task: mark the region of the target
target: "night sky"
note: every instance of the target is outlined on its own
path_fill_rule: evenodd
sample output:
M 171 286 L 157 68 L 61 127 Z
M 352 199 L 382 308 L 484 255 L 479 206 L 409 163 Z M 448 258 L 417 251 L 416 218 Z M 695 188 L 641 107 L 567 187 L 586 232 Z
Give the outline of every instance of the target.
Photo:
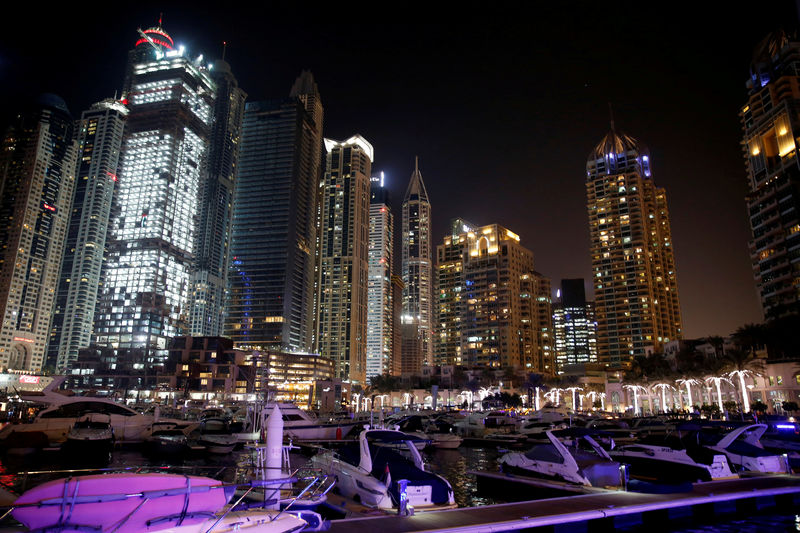
M 745 175 L 737 110 L 745 103 L 748 71 L 753 48 L 770 30 L 797 26 L 794 2 L 762 2 L 741 10 L 735 3 L 707 2 L 652 4 L 648 2 L 468 3 L 265 3 L 257 9 L 238 2 L 194 3 L 108 3 L 108 7 L 47 7 L 30 1 L 34 9 L 3 7 L 5 22 L 0 42 L 0 125 L 4 126 L 28 95 L 51 91 L 63 97 L 74 114 L 121 88 L 126 53 L 137 39 L 136 28 L 153 26 L 163 10 L 165 30 L 194 56 L 219 57 L 223 41 L 229 41 L 226 58 L 250 100 L 285 96 L 302 68 L 313 71 L 325 106 L 325 136 L 341 140 L 359 132 L 375 146 L 374 171 L 384 170 L 393 195 L 398 227 L 400 204 L 417 155 L 433 208 L 434 242 L 440 243 L 452 217 L 462 217 L 479 225 L 498 223 L 521 235 L 523 245 L 533 250 L 537 270 L 552 279 L 591 276 L 584 181 L 586 156 L 609 129 L 609 101 L 618 127 L 650 148 L 654 181 L 667 189 L 686 338 L 728 334 L 745 323 L 762 321 L 746 247 L 749 233 L 744 203 Z

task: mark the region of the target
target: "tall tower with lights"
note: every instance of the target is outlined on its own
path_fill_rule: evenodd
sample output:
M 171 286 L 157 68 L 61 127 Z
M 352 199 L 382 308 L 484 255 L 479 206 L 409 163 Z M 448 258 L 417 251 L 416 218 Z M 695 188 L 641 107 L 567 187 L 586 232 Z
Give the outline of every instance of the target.
M 73 122 L 64 100 L 54 95 L 43 95 L 31 110 L 20 115 L 4 135 L 0 153 L 0 321 L 0 368 L 27 371 L 39 371 L 43 368 L 62 255 L 64 248 L 72 199 L 77 147 L 73 139 Z
M 378 375 L 390 373 L 393 347 L 393 308 L 392 304 L 393 246 L 394 226 L 388 191 L 384 184 L 384 176 L 382 172 L 380 177 L 372 177 L 370 191 L 368 299 L 367 336 L 367 378 Z
M 367 315 L 370 180 L 374 151 L 372 145 L 358 134 L 344 141 L 325 139 L 327 157 L 320 211 L 321 216 L 318 289 L 317 350 L 319 354 L 334 359 L 336 376 L 363 385 L 366 379 Z
M 628 365 L 635 356 L 644 355 L 647 347 L 658 349 L 665 343 L 681 337 L 681 319 L 673 245 L 665 190 L 656 186 L 652 178 L 648 151 L 636 139 L 614 130 L 613 121 L 611 130 L 589 154 L 586 169 L 586 186 L 597 325 L 597 345 L 598 361 L 609 366 Z
M 305 70 L 296 80 L 288 98 L 247 103 L 245 114 L 234 216 L 226 335 L 232 338 L 236 346 L 259 350 L 310 351 L 313 345 L 314 249 L 317 238 L 317 192 L 321 175 L 323 109 L 317 86 L 311 73 Z
M 403 295 L 403 323 L 416 323 L 422 347 L 422 362 L 426 365 L 433 365 L 432 320 L 432 283 L 431 206 L 418 164 L 418 159 L 415 159 L 415 169 L 411 176 L 402 206 L 402 280 L 404 284 Z
M 739 110 L 743 131 L 743 148 L 748 177 L 748 192 L 746 200 L 751 228 L 750 253 L 756 287 L 765 316 L 772 317 L 800 311 L 800 264 L 797 260 L 796 250 L 800 243 L 800 164 L 797 153 L 798 138 L 800 134 L 800 116 L 797 111 L 800 101 L 800 41 L 797 37 L 778 30 L 765 38 L 756 49 L 751 66 L 750 78 L 747 83 L 748 94 L 747 103 Z
M 95 104 L 88 110 L 84 111 L 78 124 L 77 138 L 79 154 L 74 192 L 67 234 L 66 247 L 61 268 L 56 306 L 54 312 L 48 356 L 49 364 L 60 370 L 77 360 L 79 350 L 90 345 L 101 274 L 106 248 L 107 235 L 112 212 L 112 204 L 117 186 L 123 136 L 128 110 L 121 102 L 109 99 Z
M 215 84 L 200 57 L 191 59 L 183 47 L 175 47 L 171 38 L 160 26 L 139 32 L 141 37 L 129 57 L 124 97 L 129 108 L 119 180 L 118 211 L 111 225 L 111 240 L 95 326 L 96 344 L 119 350 L 141 350 L 148 363 L 166 357 L 169 338 L 189 332 L 192 282 L 200 213 L 198 198 L 208 176 L 207 165 L 214 113 Z

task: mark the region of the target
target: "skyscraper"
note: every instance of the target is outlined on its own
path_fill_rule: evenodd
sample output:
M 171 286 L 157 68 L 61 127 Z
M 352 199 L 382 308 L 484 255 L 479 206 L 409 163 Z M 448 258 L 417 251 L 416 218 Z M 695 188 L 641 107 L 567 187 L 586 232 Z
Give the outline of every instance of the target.
M 43 95 L 32 109 L 18 116 L 3 138 L 0 158 L 0 267 L 0 367 L 19 370 L 39 371 L 44 362 L 62 255 L 64 248 L 72 198 L 77 147 L 73 139 L 73 123 L 65 102 L 55 95 Z
M 403 307 L 404 323 L 416 322 L 422 344 L 423 364 L 429 365 L 433 364 L 432 321 L 432 287 L 431 226 L 431 207 L 418 165 L 418 159 L 415 159 L 415 169 L 411 176 L 402 205 L 402 279 L 404 284 L 403 299 Z
M 552 372 L 552 329 L 550 315 L 549 281 L 533 270 L 533 253 L 521 245 L 519 236 L 498 224 L 477 227 L 461 219 L 453 220 L 451 232 L 437 248 L 437 309 L 439 335 L 437 346 L 437 363 L 442 364 L 460 364 L 469 366 L 504 367 L 516 367 L 542 372 Z
M 131 55 L 125 96 L 130 111 L 123 143 L 123 159 L 119 177 L 119 212 L 112 223 L 110 252 L 106 265 L 95 330 L 97 344 L 120 350 L 141 349 L 149 359 L 166 357 L 169 338 L 187 333 L 190 329 L 191 285 L 199 215 L 198 198 L 208 174 L 206 169 L 214 110 L 215 85 L 201 61 L 189 59 L 182 46 L 176 49 L 161 26 L 144 31 Z
M 594 304 L 586 299 L 583 279 L 562 279 L 553 313 L 556 357 L 556 363 L 559 368 L 564 365 L 584 363 L 597 361 L 596 343 L 596 324 L 594 316 Z
M 110 99 L 94 104 L 89 110 L 84 111 L 78 124 L 77 138 L 79 155 L 65 250 L 61 267 L 59 284 L 48 353 L 48 362 L 60 370 L 77 360 L 79 349 L 90 346 L 101 273 L 106 249 L 106 241 L 118 177 L 123 135 L 128 109 L 120 102 Z
M 748 176 L 748 193 L 746 199 L 752 235 L 749 245 L 753 272 L 763 312 L 768 317 L 797 311 L 800 298 L 800 264 L 796 257 L 796 249 L 800 242 L 800 166 L 798 162 L 796 132 L 800 132 L 800 117 L 796 110 L 800 102 L 800 93 L 797 88 L 800 78 L 800 41 L 794 36 L 779 30 L 763 39 L 755 51 L 747 84 L 748 96 L 747 102 L 739 112 L 744 134 L 742 144 Z
M 393 304 L 392 300 L 393 248 L 394 226 L 388 191 L 384 184 L 384 177 L 382 172 L 379 178 L 375 177 L 371 179 L 370 193 L 369 236 L 369 263 L 367 337 L 367 379 L 373 376 L 390 373 L 393 344 Z
M 327 154 L 320 213 L 321 217 L 319 263 L 317 338 L 317 350 L 321 355 L 332 358 L 336 364 L 336 377 L 364 384 L 366 376 L 367 302 L 368 273 L 369 211 L 369 183 L 374 152 L 372 147 L 362 136 L 356 135 L 342 142 L 325 139 Z
M 648 151 L 634 139 L 614 130 L 613 121 L 611 130 L 588 155 L 586 185 L 597 324 L 597 349 L 599 362 L 613 366 L 629 364 L 635 356 L 644 355 L 646 347 L 652 346 L 658 349 L 666 342 L 681 338 L 681 320 L 673 246 L 665 189 L 656 187 L 651 175 L 650 162 Z
M 221 336 L 223 331 L 233 210 L 233 200 L 246 93 L 239 87 L 228 63 L 223 60 L 217 60 L 211 66 L 210 75 L 216 87 L 207 169 L 207 174 L 200 185 L 198 226 L 195 236 L 191 302 L 190 334 L 202 336 Z
M 323 107 L 311 72 L 303 72 L 296 81 L 288 98 L 248 103 L 245 114 L 234 213 L 230 290 L 225 332 L 237 346 L 258 349 L 280 349 L 288 351 L 309 351 L 313 348 L 314 248 L 316 240 L 317 189 L 321 174 Z

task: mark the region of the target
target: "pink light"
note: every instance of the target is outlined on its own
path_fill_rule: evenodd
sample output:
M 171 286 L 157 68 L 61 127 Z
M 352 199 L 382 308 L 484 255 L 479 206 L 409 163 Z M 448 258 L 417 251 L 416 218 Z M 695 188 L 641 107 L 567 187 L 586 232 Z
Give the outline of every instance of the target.
M 38 384 L 40 380 L 40 376 L 34 376 L 22 375 L 18 378 L 20 383 L 34 384 Z

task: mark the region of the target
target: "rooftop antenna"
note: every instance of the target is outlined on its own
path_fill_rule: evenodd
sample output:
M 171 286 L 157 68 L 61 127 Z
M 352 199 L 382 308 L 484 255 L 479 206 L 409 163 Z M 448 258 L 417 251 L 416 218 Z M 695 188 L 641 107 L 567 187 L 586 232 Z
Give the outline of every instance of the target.
M 160 12 L 158 21 L 159 25 L 159 27 L 162 27 L 163 22 L 163 12 Z
M 415 173 L 419 173 L 418 166 L 418 156 L 415 156 Z
M 610 121 L 611 131 L 615 131 L 615 125 L 613 113 L 613 110 L 611 102 L 608 102 L 609 113 L 610 117 Z
M 222 60 L 223 62 L 225 59 L 227 43 L 226 41 L 223 41 Z

